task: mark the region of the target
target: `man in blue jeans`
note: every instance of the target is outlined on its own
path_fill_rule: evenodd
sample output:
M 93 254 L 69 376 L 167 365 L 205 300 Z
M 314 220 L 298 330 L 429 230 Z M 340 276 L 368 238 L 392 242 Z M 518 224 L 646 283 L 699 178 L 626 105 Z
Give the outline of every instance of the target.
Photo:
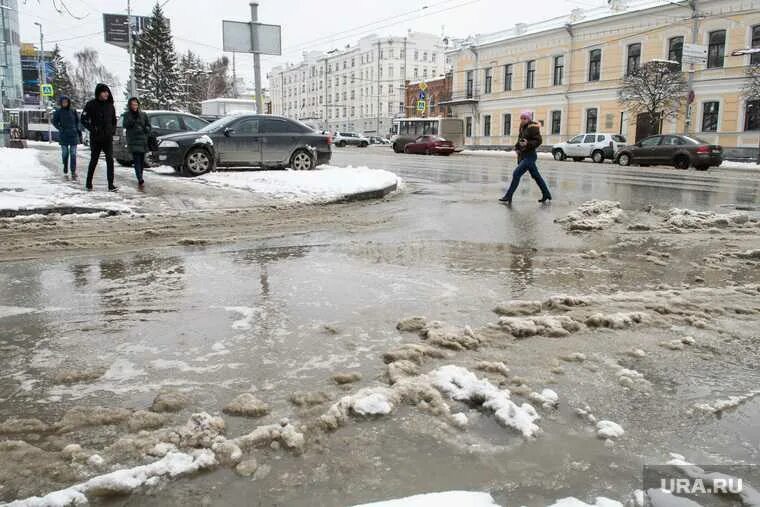
M 532 120 L 532 113 L 528 111 L 523 111 L 520 116 L 519 140 L 515 146 L 515 150 L 518 155 L 518 166 L 514 171 L 510 185 L 506 193 L 499 201 L 506 204 L 511 204 L 513 195 L 516 190 L 523 175 L 528 172 L 537 184 L 542 193 L 542 197 L 538 202 L 543 203 L 551 200 L 552 196 L 545 182 L 539 172 L 536 164 L 537 158 L 537 149 L 542 143 L 542 137 L 540 131 L 540 124 Z

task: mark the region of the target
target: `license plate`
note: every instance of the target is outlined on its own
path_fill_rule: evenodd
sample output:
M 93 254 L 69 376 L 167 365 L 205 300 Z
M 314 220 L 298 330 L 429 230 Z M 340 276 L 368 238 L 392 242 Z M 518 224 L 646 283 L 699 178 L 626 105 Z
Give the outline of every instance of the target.
M 712 153 L 716 154 L 721 153 L 721 151 L 716 149 L 715 149 L 711 151 L 713 152 Z
M 158 157 L 160 161 L 164 161 L 167 160 L 168 156 L 166 155 L 159 155 L 159 157 Z

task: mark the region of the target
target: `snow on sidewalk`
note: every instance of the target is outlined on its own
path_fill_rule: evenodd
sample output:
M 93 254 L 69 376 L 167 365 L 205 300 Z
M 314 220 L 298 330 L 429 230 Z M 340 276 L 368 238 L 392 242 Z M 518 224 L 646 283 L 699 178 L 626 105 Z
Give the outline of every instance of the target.
M 339 167 L 324 165 L 313 171 L 218 171 L 182 181 L 207 183 L 216 186 L 227 187 L 250 191 L 272 199 L 290 202 L 318 203 L 336 201 L 352 195 L 383 190 L 393 186 L 401 186 L 402 180 L 392 172 L 361 167 Z M 153 170 L 160 173 L 169 172 L 160 167 Z
M 754 162 L 744 162 L 728 161 L 724 161 L 718 169 L 736 169 L 755 170 L 760 171 L 760 166 Z
M 513 151 L 508 151 L 496 149 L 492 149 L 472 150 L 465 149 L 457 154 L 464 155 L 486 156 L 501 157 L 508 157 L 517 158 L 517 152 Z M 538 152 L 538 158 L 543 159 L 553 159 L 553 154 L 546 152 Z
M 103 199 L 106 194 L 95 192 L 87 193 L 79 186 L 65 183 L 49 169 L 42 164 L 39 158 L 39 151 L 31 148 L 23 149 L 0 148 L 0 210 L 12 211 L 37 210 L 56 208 L 91 208 L 124 211 L 130 210 L 127 206 L 114 202 L 113 194 L 107 194 L 108 199 Z
M 356 507 L 500 507 L 495 502 L 491 495 L 487 493 L 460 491 L 450 491 L 437 493 L 423 494 L 392 500 L 353 506 Z

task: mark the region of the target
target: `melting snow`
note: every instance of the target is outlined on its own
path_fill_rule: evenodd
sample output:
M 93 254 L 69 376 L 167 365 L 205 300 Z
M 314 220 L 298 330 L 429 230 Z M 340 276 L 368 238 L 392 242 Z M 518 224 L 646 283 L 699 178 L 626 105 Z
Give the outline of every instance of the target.
M 360 505 L 356 505 L 353 507 L 498 507 L 491 495 L 487 493 L 459 491 L 446 492 L 423 494 L 392 500 Z

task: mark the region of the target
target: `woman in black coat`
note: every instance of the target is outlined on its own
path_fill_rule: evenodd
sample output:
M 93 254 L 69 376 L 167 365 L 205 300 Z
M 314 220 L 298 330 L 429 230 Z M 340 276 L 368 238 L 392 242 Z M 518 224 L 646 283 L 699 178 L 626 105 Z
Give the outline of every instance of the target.
M 143 174 L 145 155 L 148 151 L 148 141 L 151 131 L 151 127 L 149 119 L 145 113 L 140 110 L 140 101 L 135 97 L 129 99 L 127 111 L 123 114 L 123 126 L 126 131 L 127 146 L 129 150 L 133 155 L 133 159 L 136 178 L 140 187 L 144 186 Z
M 52 122 L 54 127 L 58 130 L 63 164 L 63 173 L 66 174 L 70 168 L 72 180 L 76 178 L 77 146 L 80 142 L 81 130 L 79 116 L 76 111 L 72 106 L 69 97 L 62 95 L 59 99 L 59 107 L 54 113 Z

